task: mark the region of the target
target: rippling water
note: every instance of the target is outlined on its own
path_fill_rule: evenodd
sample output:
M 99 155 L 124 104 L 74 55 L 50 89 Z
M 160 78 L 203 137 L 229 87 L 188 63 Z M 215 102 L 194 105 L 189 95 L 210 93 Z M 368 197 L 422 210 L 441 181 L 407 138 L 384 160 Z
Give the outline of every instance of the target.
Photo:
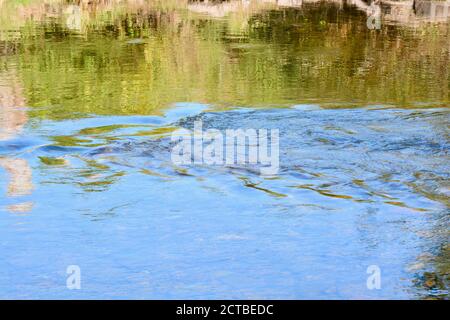
M 449 87 L 449 23 L 430 21 L 421 16 L 412 21 L 383 13 L 382 30 L 367 30 L 367 14 L 355 5 L 320 2 L 281 7 L 267 1 L 235 1 L 207 4 L 187 1 L 109 2 L 93 5 L 53 1 L 18 4 L 0 2 L 0 249 L 0 298 L 10 298 L 448 298 L 449 278 Z M 276 176 L 261 176 L 251 166 L 175 166 L 171 161 L 171 133 L 178 128 L 192 128 L 195 120 L 201 120 L 205 129 L 278 129 L 280 133 L 280 170 Z M 66 289 L 66 267 L 78 264 L 82 271 L 82 290 Z M 369 265 L 378 265 L 382 273 L 381 290 L 368 290 L 366 269 Z

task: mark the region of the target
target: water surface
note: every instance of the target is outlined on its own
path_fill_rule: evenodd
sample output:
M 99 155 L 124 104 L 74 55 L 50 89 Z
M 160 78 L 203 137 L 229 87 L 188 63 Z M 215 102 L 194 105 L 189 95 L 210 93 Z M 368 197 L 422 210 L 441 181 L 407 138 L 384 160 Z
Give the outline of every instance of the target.
M 354 3 L 294 2 L 288 7 L 260 1 L 231 1 L 224 3 L 136 1 L 78 5 L 65 1 L 15 3 L 7 1 L 0 3 L 0 298 L 275 298 L 306 299 L 448 298 L 449 275 L 449 76 L 449 26 L 445 21 L 430 21 L 424 12 L 416 12 L 408 21 L 383 11 L 381 30 L 367 29 L 367 13 Z M 175 166 L 170 160 L 170 134 L 179 127 L 192 128 L 194 120 L 202 120 L 205 129 L 280 129 L 280 171 L 276 176 L 262 177 L 251 166 Z M 78 264 L 82 271 L 82 290 L 66 289 L 66 267 Z M 377 264 L 383 273 L 381 290 L 368 290 L 366 269 Z

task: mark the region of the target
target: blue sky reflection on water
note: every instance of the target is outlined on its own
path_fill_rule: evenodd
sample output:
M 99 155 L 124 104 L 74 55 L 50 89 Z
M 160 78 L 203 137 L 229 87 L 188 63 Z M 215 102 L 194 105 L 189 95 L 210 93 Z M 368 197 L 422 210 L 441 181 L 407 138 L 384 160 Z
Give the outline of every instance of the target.
M 200 116 L 206 127 L 248 127 L 257 123 L 267 128 L 281 127 L 281 169 L 277 179 L 264 178 L 242 168 L 188 167 L 183 175 L 171 165 L 165 137 L 151 138 L 133 134 L 158 122 L 155 117 L 103 117 L 44 124 L 26 130 L 13 143 L 20 145 L 22 139 L 37 143 L 18 152 L 16 156 L 27 161 L 33 172 L 31 195 L 8 197 L 7 184 L 2 183 L 2 253 L 2 283 L 14 283 L 2 292 L 7 297 L 80 298 L 268 298 L 409 298 L 418 293 L 412 284 L 421 255 L 440 246 L 446 231 L 436 223 L 447 215 L 445 178 L 448 173 L 447 139 L 438 122 L 449 115 L 446 110 L 305 110 L 298 109 L 210 112 L 184 117 L 187 124 Z M 45 140 L 49 130 L 56 136 L 71 135 L 83 140 L 80 130 L 103 145 L 90 147 L 57 147 L 53 139 Z M 83 289 L 75 292 L 65 288 L 65 268 L 74 263 L 82 268 Z M 374 263 L 382 269 L 382 290 L 369 291 L 366 287 L 366 268 Z M 20 202 L 33 203 L 29 212 L 11 211 L 8 207 Z M 91 124 L 103 128 L 120 123 L 122 127 L 105 133 L 89 130 Z M 155 157 L 145 149 L 162 145 L 162 151 Z M 412 119 L 414 114 L 428 123 L 428 130 L 423 130 L 423 124 Z M 434 177 L 434 181 L 416 176 L 420 170 Z M 408 128 L 402 137 L 392 134 L 401 127 Z M 57 158 L 65 161 L 43 163 L 42 158 Z M 2 181 L 9 181 L 2 171 Z M 428 143 L 411 144 L 414 140 Z M 109 137 L 121 138 L 110 142 Z

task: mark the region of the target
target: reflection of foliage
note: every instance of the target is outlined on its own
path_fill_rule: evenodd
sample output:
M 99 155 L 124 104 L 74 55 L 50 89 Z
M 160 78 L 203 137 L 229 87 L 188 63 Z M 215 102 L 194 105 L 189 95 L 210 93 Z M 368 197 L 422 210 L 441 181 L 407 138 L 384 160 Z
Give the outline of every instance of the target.
M 39 158 L 43 164 L 50 166 L 58 166 L 65 165 L 66 163 L 65 159 L 61 158 L 47 157 L 41 156 Z
M 408 104 L 413 101 L 448 101 L 448 71 L 449 55 L 447 43 L 448 25 L 422 30 L 423 35 L 417 36 L 410 30 L 386 26 L 380 33 L 368 30 L 365 25 L 365 16 L 355 9 L 347 8 L 342 11 L 332 6 L 325 6 L 323 3 L 322 7 L 299 11 L 292 10 L 274 11 L 255 17 L 252 23 L 252 37 L 267 41 L 274 39 L 277 45 L 272 55 L 276 60 L 266 66 L 269 68 L 282 65 L 285 73 L 291 72 L 293 78 L 303 84 L 304 93 L 311 97 L 337 99 L 347 101 L 355 99 L 376 102 Z M 441 31 L 444 36 L 434 36 L 433 31 Z M 266 70 L 263 74 L 270 74 L 272 70 Z M 280 82 L 280 90 L 284 89 Z
M 234 13 L 230 19 L 210 19 L 185 11 L 184 1 L 173 1 L 171 6 L 109 6 L 107 10 L 97 8 L 94 14 L 85 13 L 82 30 L 72 31 L 58 18 L 47 20 L 41 24 L 31 24 L 22 28 L 18 58 L 20 72 L 26 87 L 28 105 L 46 107 L 37 109 L 32 113 L 41 117 L 62 118 L 90 113 L 103 114 L 156 114 L 175 101 L 194 101 L 223 105 L 275 105 L 307 102 L 364 104 L 369 103 L 397 104 L 407 107 L 416 102 L 448 104 L 449 58 L 447 25 L 423 27 L 419 32 L 398 27 L 387 27 L 380 31 L 368 30 L 365 25 L 365 15 L 350 6 L 340 10 L 337 6 L 323 3 L 306 5 L 300 10 L 292 9 L 256 11 L 253 15 Z M 246 23 L 236 22 L 242 16 Z

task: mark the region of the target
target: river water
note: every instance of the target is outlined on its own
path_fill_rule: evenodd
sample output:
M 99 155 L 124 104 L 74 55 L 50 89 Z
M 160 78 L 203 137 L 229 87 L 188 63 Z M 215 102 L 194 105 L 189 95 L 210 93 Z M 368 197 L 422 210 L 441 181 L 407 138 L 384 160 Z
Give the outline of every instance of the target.
M 287 7 L 272 1 L 191 2 L 175 0 L 78 3 L 68 1 L 0 2 L 0 298 L 121 298 L 200 299 L 204 298 L 369 299 L 449 298 L 449 136 L 450 26 L 444 21 L 431 21 L 423 16 L 394 17 L 383 9 L 380 30 L 367 28 L 367 13 L 356 3 L 291 1 Z M 278 129 L 280 137 L 280 167 L 277 175 L 263 176 L 249 166 L 174 165 L 171 159 L 171 133 L 178 128 L 190 128 L 201 119 L 204 129 Z M 78 265 L 81 271 L 81 290 L 67 289 L 67 266 Z M 380 289 L 370 289 L 367 284 L 371 265 L 380 271 Z

